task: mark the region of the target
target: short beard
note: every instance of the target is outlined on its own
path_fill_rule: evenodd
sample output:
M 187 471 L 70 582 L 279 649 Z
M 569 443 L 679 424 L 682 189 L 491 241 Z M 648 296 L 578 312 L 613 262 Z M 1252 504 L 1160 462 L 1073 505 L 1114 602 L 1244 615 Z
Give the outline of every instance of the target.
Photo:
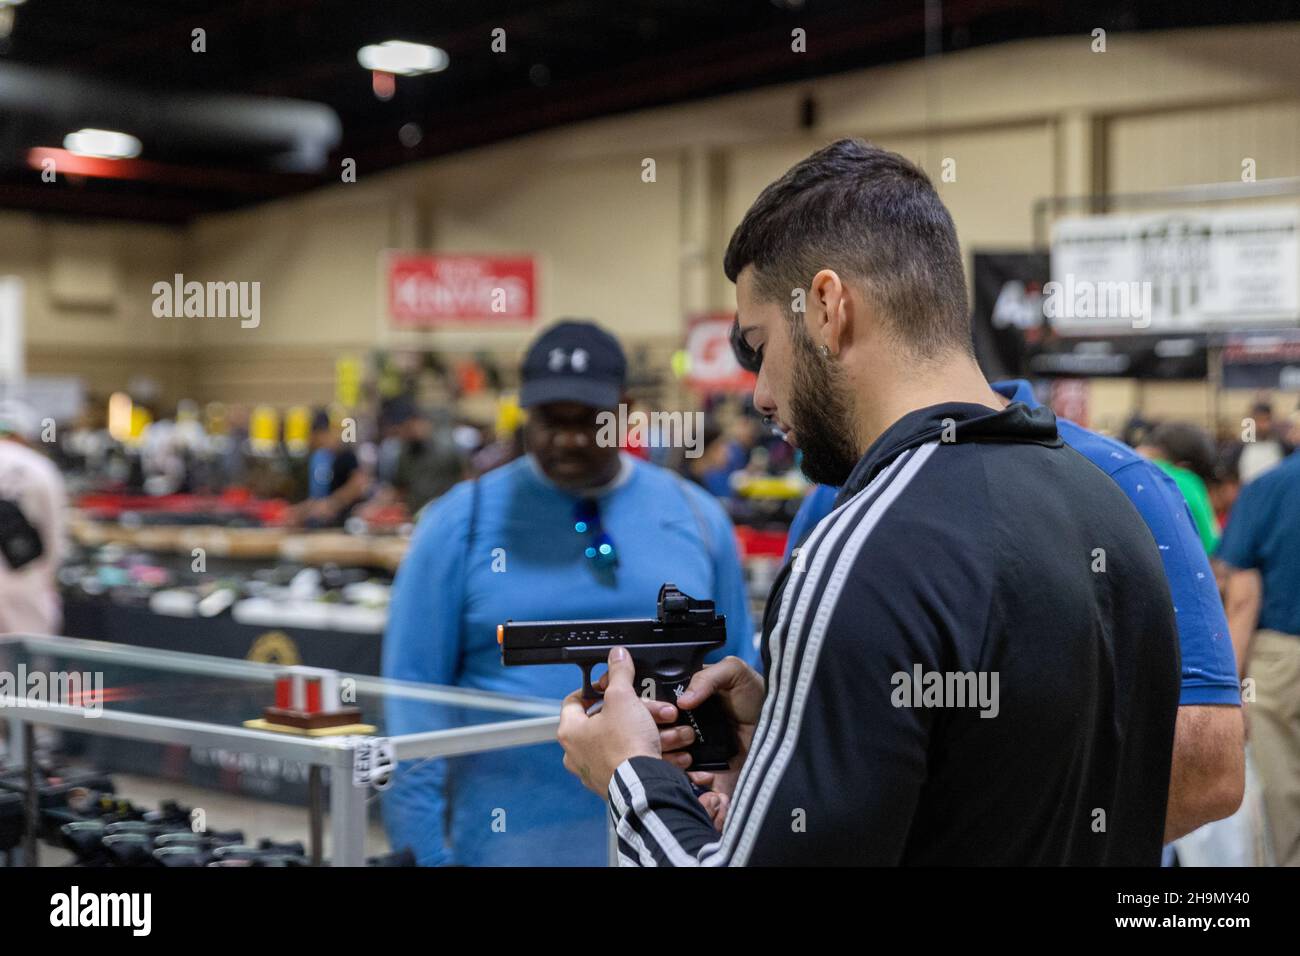
M 792 324 L 793 355 L 792 376 L 791 421 L 802 456 L 801 470 L 811 481 L 836 487 L 842 486 L 848 479 L 860 456 L 851 434 L 852 415 L 845 376 L 841 370 L 819 354 L 800 318 L 796 316 Z

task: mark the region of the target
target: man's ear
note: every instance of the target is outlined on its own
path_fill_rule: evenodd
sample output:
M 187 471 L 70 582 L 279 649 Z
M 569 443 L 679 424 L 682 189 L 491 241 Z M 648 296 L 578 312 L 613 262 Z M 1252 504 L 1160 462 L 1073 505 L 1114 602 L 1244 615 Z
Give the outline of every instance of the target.
M 810 317 L 816 319 L 809 331 L 816 347 L 826 346 L 832 356 L 837 355 L 848 341 L 851 316 L 851 305 L 845 286 L 836 272 L 830 269 L 822 269 L 813 278 L 810 288 L 810 300 L 816 307 L 816 315 L 810 309 Z

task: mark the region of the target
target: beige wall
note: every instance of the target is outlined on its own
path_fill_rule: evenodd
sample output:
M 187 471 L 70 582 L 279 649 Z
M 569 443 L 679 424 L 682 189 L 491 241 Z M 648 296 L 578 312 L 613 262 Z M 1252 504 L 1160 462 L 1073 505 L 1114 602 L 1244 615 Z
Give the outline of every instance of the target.
M 647 342 L 663 355 L 679 338 L 683 313 L 703 308 L 729 308 L 732 292 L 719 267 L 728 234 L 761 187 L 813 148 L 841 135 L 863 135 L 910 156 L 931 172 L 954 215 L 964 249 L 1028 247 L 1033 238 L 1034 199 L 1101 189 L 1116 193 L 1240 179 L 1242 158 L 1253 157 L 1260 180 L 1300 174 L 1300 23 L 1158 34 L 1109 33 L 1106 53 L 1093 53 L 1089 35 L 1010 44 L 710 100 L 583 123 L 387 173 L 358 172 L 359 181 L 247 210 L 205 217 L 184 230 L 137 226 L 61 227 L 19 214 L 0 215 L 0 272 L 16 271 L 29 279 L 28 349 L 31 369 L 81 373 L 104 384 L 141 372 L 159 378 L 168 394 L 242 401 L 314 401 L 330 398 L 334 358 L 382 343 L 517 353 L 529 329 L 390 333 L 381 322 L 378 256 L 384 248 L 419 246 L 469 252 L 531 251 L 539 257 L 541 314 L 594 316 L 631 341 Z M 235 320 L 152 319 L 148 287 L 176 271 L 198 279 L 261 281 L 261 327 L 243 330 Z M 1202 386 L 1101 383 L 1094 389 L 1095 420 L 1109 421 L 1139 400 L 1152 413 L 1208 417 L 1211 406 Z M 105 255 L 118 283 L 111 310 L 92 314 L 50 300 L 51 260 L 60 255 L 63 273 L 83 267 L 89 283 L 103 282 Z M 800 102 L 809 93 L 817 99 L 817 125 L 799 129 Z M 641 182 L 641 162 L 656 161 L 657 183 Z M 943 160 L 955 162 L 956 181 L 940 181 Z M 99 258 L 79 268 L 78 255 Z
M 24 280 L 26 368 L 31 374 L 81 375 L 90 395 L 105 395 L 138 377 L 154 379 L 163 394 L 179 395 L 193 376 L 192 354 L 182 325 L 159 326 L 151 317 L 151 284 L 181 268 L 187 257 L 187 236 L 184 230 L 142 225 L 84 224 L 45 219 L 28 213 L 0 212 L 0 274 L 17 275 Z

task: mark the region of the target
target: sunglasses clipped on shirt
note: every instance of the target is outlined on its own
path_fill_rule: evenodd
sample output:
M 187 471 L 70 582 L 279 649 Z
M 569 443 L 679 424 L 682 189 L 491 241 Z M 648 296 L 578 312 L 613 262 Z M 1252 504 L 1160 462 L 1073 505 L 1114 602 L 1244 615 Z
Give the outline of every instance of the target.
M 576 533 L 588 535 L 588 542 L 584 550 L 584 556 L 597 567 L 615 567 L 618 563 L 618 558 L 614 543 L 608 532 L 603 529 L 598 501 L 592 498 L 584 498 L 577 502 L 574 509 L 574 529 Z

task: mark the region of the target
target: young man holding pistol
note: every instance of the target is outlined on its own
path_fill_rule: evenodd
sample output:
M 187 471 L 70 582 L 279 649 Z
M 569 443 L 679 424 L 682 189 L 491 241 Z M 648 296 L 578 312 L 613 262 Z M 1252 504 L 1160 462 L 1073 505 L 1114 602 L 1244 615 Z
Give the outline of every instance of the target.
M 590 715 L 577 694 L 566 700 L 559 732 L 567 766 L 609 801 L 621 862 L 628 865 L 970 864 L 979 865 L 1157 865 L 1160 859 L 1178 695 L 1179 661 L 1173 610 L 1156 545 L 1136 510 L 1112 480 L 1061 441 L 1051 410 L 1005 401 L 990 388 L 973 357 L 961 256 L 951 218 L 924 173 L 906 159 L 859 141 L 842 140 L 812 155 L 764 190 L 733 234 L 725 269 L 737 286 L 739 334 L 759 369 L 754 402 L 803 452 L 804 470 L 812 480 L 841 487 L 837 508 L 821 521 L 774 586 L 763 621 L 764 677 L 738 660 L 725 660 L 698 673 L 679 703 L 689 709 L 716 694 L 735 723 L 742 746 L 730 772 L 688 775 L 689 730 L 659 728 L 675 716 L 672 705 L 639 700 L 626 650 L 612 651 L 603 708 Z M 713 790 L 697 799 L 691 782 Z

